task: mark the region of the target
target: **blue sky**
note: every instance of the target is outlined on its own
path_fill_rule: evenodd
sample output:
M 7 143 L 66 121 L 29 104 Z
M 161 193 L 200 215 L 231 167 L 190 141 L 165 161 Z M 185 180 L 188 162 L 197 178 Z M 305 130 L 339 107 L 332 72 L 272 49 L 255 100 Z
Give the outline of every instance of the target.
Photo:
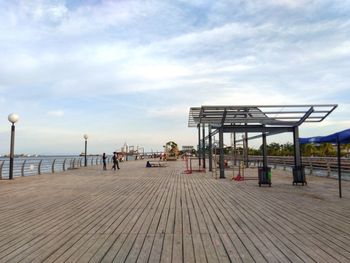
M 8 153 L 10 126 L 6 115 L 16 111 L 21 117 L 17 125 L 16 152 L 51 154 L 74 154 L 83 151 L 83 133 L 89 134 L 89 151 L 94 153 L 109 152 L 119 148 L 124 144 L 144 146 L 146 150 L 162 149 L 162 145 L 171 139 L 181 145 L 196 145 L 196 131 L 187 127 L 188 109 L 192 106 L 216 104 L 228 105 L 265 104 L 302 104 L 337 103 L 339 107 L 327 120 L 319 124 L 303 125 L 300 132 L 302 136 L 321 135 L 349 128 L 350 96 L 350 0 L 281 0 L 211 1 L 202 0 L 101 1 L 35 0 L 11 1 L 0 0 L 0 153 Z M 287 142 L 292 139 L 288 136 L 269 137 L 269 141 Z

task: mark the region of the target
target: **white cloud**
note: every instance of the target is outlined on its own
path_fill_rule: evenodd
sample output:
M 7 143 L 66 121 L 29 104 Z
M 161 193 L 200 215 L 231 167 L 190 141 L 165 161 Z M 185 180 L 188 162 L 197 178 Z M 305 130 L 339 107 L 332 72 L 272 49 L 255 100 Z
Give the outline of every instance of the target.
M 284 6 L 290 8 L 301 8 L 306 6 L 312 4 L 313 0 L 268 0 L 263 2 L 268 3 L 275 5 L 282 6 Z
M 64 115 L 64 111 L 62 110 L 51 110 L 53 111 L 48 111 L 47 114 L 49 116 L 59 117 L 63 117 Z

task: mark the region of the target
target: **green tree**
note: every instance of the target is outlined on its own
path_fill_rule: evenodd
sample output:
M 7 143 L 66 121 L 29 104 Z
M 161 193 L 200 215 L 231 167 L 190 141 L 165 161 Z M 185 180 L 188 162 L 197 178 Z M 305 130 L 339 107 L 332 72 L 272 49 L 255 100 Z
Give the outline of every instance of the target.
M 319 152 L 317 147 L 313 144 L 305 144 L 301 145 L 301 147 L 302 155 L 308 157 L 313 156 L 317 156 Z
M 281 155 L 284 156 L 290 156 L 294 154 L 294 145 L 292 143 L 288 142 L 282 145 L 281 146 Z
M 267 145 L 267 151 L 268 155 L 275 156 L 276 156 L 280 155 L 281 149 L 281 145 L 278 143 L 269 143 L 271 144 Z
M 261 151 L 259 149 L 249 148 L 248 150 L 248 154 L 251 155 L 261 155 Z
M 330 143 L 323 143 L 321 144 L 320 144 L 319 148 L 319 152 L 320 156 L 324 157 L 329 156 L 336 156 L 336 151 L 332 144 Z
M 342 144 L 341 147 L 342 156 L 346 156 L 349 157 L 350 149 L 350 143 L 346 144 Z

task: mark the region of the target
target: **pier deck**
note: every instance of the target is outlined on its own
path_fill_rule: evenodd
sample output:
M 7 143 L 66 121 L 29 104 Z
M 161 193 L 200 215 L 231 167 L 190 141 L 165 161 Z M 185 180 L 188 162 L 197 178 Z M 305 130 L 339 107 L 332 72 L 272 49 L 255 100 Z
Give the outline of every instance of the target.
M 212 179 L 211 173 L 189 174 L 182 174 L 184 164 L 180 161 L 168 163 L 168 167 L 147 169 L 145 165 L 146 161 L 134 161 L 121 164 L 121 171 L 102 171 L 102 167 L 88 167 L 61 173 L 18 178 L 12 181 L 4 180 L 0 181 L 0 262 L 329 262 L 350 262 L 350 182 L 343 182 L 343 199 L 338 199 L 337 180 L 309 177 L 307 186 L 292 186 L 291 173 L 273 170 L 272 187 L 258 187 L 257 181 L 234 182 L 227 179 Z M 257 175 L 256 168 L 246 172 Z

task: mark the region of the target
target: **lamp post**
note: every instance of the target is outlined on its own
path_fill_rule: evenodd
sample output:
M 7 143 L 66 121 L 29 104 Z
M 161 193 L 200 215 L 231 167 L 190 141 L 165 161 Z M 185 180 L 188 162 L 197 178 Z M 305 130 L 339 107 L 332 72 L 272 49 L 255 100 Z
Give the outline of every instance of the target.
M 87 165 L 87 143 L 88 135 L 87 134 L 83 134 L 85 135 L 83 136 L 85 140 L 85 149 L 84 160 L 85 158 L 84 163 L 85 168 Z
M 9 173 L 9 179 L 13 179 L 13 170 L 14 152 L 15 132 L 15 126 L 14 124 L 18 121 L 19 117 L 17 114 L 13 113 L 12 113 L 8 115 L 8 121 L 12 123 L 11 130 L 11 137 L 10 152 L 10 156 Z

